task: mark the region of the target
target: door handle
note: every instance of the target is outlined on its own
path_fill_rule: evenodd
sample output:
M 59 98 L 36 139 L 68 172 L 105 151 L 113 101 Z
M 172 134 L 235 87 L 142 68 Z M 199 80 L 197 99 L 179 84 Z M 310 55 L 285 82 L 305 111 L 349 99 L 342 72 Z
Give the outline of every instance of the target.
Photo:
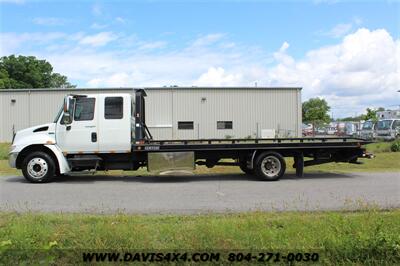
M 93 142 L 97 142 L 97 133 L 96 132 L 92 132 L 91 135 L 91 141 Z
M 71 126 L 69 125 L 67 126 L 66 127 L 67 132 L 68 131 L 71 130 Z

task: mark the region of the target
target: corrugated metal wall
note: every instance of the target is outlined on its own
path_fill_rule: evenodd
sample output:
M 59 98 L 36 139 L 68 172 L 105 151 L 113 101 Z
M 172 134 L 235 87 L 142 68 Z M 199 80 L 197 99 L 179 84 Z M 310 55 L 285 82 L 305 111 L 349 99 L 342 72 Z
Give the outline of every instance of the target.
M 146 121 L 152 134 L 155 139 L 186 139 L 209 138 L 221 138 L 232 137 L 236 138 L 253 137 L 261 137 L 261 129 L 275 129 L 279 136 L 301 137 L 301 98 L 300 89 L 292 88 L 148 88 L 146 102 Z M 0 91 L 1 112 L 0 119 L 0 141 L 10 141 L 12 137 L 12 131 L 13 125 L 16 130 L 52 121 L 60 107 L 64 96 L 73 90 L 26 90 Z M 119 92 L 128 93 L 132 89 L 74 89 L 72 93 L 79 94 L 105 92 Z M 178 130 L 178 121 L 193 121 L 194 126 L 193 130 Z M 217 129 L 217 121 L 232 121 L 234 129 Z
M 173 94 L 171 90 L 163 88 L 165 89 L 160 89 L 146 90 L 147 95 L 145 109 L 146 107 L 146 123 L 154 139 L 173 139 L 173 115 L 172 111 L 173 101 Z
M 179 88 L 166 91 L 148 90 L 147 107 L 147 123 L 154 136 L 158 138 L 188 139 L 207 138 L 230 138 L 261 137 L 261 129 L 274 129 L 280 137 L 292 137 L 301 136 L 301 101 L 300 90 L 288 89 L 255 89 L 249 88 L 245 90 L 233 89 L 183 89 Z M 179 121 L 193 121 L 194 126 L 193 130 L 179 130 L 177 126 Z M 232 121 L 233 129 L 217 129 L 217 121 Z

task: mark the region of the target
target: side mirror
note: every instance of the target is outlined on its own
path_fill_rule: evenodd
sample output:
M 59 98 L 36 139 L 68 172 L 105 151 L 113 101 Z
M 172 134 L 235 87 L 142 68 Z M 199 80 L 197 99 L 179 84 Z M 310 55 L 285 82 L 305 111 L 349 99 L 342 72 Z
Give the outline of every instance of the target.
M 70 110 L 70 101 L 71 97 L 69 96 L 65 96 L 64 99 L 63 108 L 64 116 L 67 112 L 68 114 Z
M 65 96 L 63 106 L 63 115 L 61 123 L 64 124 L 68 124 L 72 123 L 72 119 L 71 115 L 73 107 L 73 97 L 69 95 L 67 96 Z
M 64 125 L 70 124 L 72 123 L 70 114 L 68 113 L 64 113 L 62 119 L 62 124 L 66 124 Z

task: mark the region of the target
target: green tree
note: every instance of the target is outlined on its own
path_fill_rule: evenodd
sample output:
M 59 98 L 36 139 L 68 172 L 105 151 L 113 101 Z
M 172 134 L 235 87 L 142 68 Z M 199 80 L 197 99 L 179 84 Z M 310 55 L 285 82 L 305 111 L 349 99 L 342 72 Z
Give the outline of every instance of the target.
M 386 110 L 382 107 L 379 107 L 379 108 L 375 110 L 373 109 L 367 108 L 366 111 L 367 112 L 366 115 L 363 115 L 363 120 L 371 120 L 376 122 L 378 120 L 377 113 L 378 111 L 382 111 Z
M 67 88 L 76 87 L 68 82 L 67 77 L 57 73 L 53 73 L 53 68 L 51 64 L 45 60 L 40 60 L 33 56 L 18 56 L 13 55 L 9 56 L 0 57 L 0 89 L 9 89 L 32 88 L 44 88 L 67 87 Z
M 329 114 L 330 108 L 328 104 L 324 99 L 316 98 L 312 98 L 307 101 L 303 102 L 302 107 L 302 112 L 303 120 L 308 123 L 312 123 L 313 127 L 313 134 L 315 134 L 315 127 L 327 123 L 329 123 L 331 119 L 330 118 Z
M 370 120 L 374 121 L 377 120 L 377 111 L 369 108 L 366 109 L 367 112 L 365 116 L 364 115 L 364 120 Z

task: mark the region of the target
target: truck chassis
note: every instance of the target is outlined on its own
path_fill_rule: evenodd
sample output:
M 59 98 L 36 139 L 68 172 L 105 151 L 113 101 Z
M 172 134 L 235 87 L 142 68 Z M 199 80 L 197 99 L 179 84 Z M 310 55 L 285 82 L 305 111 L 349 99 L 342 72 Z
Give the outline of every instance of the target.
M 227 165 L 238 166 L 245 172 L 249 174 L 255 174 L 265 180 L 278 180 L 285 172 L 285 163 L 282 157 L 293 157 L 294 161 L 293 167 L 296 169 L 296 175 L 300 177 L 303 176 L 303 169 L 307 166 L 315 165 L 332 162 L 340 162 L 357 163 L 358 157 L 372 157 L 360 146 L 370 143 L 362 139 L 352 138 L 278 138 L 274 139 L 211 139 L 189 140 L 151 140 L 141 144 L 135 144 L 131 149 L 137 153 L 168 152 L 194 152 L 196 165 L 205 165 L 210 168 L 216 165 Z M 280 169 L 276 169 L 282 173 L 280 173 L 271 177 L 262 172 L 260 163 L 269 155 L 272 160 L 278 160 L 281 164 Z M 233 162 L 220 161 L 228 158 L 233 160 Z
M 358 164 L 357 158 L 364 157 L 369 158 L 373 156 L 367 153 L 361 146 L 371 142 L 355 138 L 338 138 L 287 138 L 265 139 L 210 139 L 188 140 L 144 140 L 132 145 L 132 153 L 107 154 L 85 155 L 69 155 L 67 159 L 73 169 L 77 171 L 86 169 L 109 170 L 115 169 L 136 170 L 141 167 L 150 167 L 149 156 L 156 153 L 165 154 L 172 154 L 193 153 L 194 163 L 198 165 L 204 165 L 211 168 L 217 165 L 238 166 L 247 174 L 258 176 L 261 180 L 274 181 L 280 179 L 284 174 L 287 167 L 283 157 L 291 157 L 295 160 L 293 166 L 296 170 L 296 175 L 302 178 L 304 167 L 333 162 L 344 162 Z

